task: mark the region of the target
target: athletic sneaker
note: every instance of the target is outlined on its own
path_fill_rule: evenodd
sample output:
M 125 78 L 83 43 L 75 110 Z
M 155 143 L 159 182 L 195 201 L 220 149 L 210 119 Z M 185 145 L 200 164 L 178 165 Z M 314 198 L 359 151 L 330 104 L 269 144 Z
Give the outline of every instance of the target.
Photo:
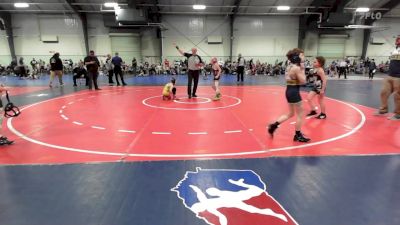
M 310 116 L 317 115 L 317 112 L 314 110 L 313 110 L 308 114 L 305 116 Z
M 379 109 L 380 110 L 378 110 L 373 114 L 378 116 L 381 115 L 385 115 L 389 112 L 387 111 L 383 111 Z
M 8 137 L 3 137 L 5 136 L 1 137 L 0 138 L 0 145 L 11 145 L 11 144 L 15 142 L 13 141 L 11 141 L 6 138 Z
M 295 134 L 295 135 L 293 140 L 295 141 L 302 142 L 306 143 L 304 142 L 309 142 L 311 139 L 304 137 L 305 136 L 301 133 L 299 134 Z
M 397 114 L 393 115 L 393 116 L 388 118 L 389 120 L 393 120 L 396 121 L 400 120 L 400 115 L 395 115 Z
M 193 93 L 192 97 L 195 98 L 198 96 L 194 94 Z
M 215 97 L 214 96 L 213 101 L 217 101 L 220 100 L 221 96 L 220 92 L 219 94 L 218 92 Z
M 278 127 L 278 124 L 277 126 L 274 122 L 274 124 L 269 124 L 268 127 L 268 133 L 269 133 L 272 138 L 274 134 L 274 133 Z
M 327 118 L 326 114 L 322 113 L 315 118 L 320 119 L 326 119 Z

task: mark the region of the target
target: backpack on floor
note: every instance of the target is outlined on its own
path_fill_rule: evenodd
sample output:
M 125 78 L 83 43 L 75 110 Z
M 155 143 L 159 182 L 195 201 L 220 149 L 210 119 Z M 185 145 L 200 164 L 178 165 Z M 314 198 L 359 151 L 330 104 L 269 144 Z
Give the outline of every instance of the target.
M 9 95 L 7 90 L 6 94 L 6 98 L 8 102 L 5 106 L 4 109 L 4 116 L 8 118 L 12 117 L 16 117 L 20 115 L 21 113 L 18 107 L 13 104 L 10 100 Z

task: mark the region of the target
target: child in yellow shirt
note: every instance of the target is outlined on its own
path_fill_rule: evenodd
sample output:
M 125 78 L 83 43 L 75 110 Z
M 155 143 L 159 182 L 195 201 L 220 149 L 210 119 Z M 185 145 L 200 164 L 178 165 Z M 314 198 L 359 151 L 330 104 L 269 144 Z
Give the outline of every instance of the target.
M 176 98 L 176 91 L 175 82 L 176 82 L 175 78 L 171 78 L 171 81 L 164 86 L 162 94 L 163 96 L 163 100 L 175 100 Z

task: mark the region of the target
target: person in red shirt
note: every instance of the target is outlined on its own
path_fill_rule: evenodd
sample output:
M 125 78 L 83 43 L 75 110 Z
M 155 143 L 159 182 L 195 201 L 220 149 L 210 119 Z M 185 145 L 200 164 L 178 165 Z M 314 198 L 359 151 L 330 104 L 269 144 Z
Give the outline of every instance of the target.
M 167 58 L 166 60 L 165 58 L 164 63 L 164 69 L 169 75 L 170 71 L 170 63 Z

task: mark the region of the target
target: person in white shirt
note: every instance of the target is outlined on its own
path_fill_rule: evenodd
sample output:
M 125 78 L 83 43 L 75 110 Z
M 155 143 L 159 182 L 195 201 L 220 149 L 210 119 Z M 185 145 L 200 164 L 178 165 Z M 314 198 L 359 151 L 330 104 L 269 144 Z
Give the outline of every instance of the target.
M 244 58 L 243 58 L 241 54 L 238 55 L 237 70 L 237 82 L 241 81 L 242 83 L 244 79 L 244 75 L 245 63 L 246 63 Z
M 339 64 L 339 78 L 340 80 L 340 76 L 343 74 L 345 78 L 346 80 L 347 78 L 347 74 L 346 70 L 347 66 L 347 62 L 345 60 L 341 60 Z
M 110 54 L 107 54 L 107 58 L 105 64 L 106 70 L 108 71 L 109 85 L 109 86 L 113 86 L 114 82 L 113 81 L 113 68 L 112 59 Z
M 198 85 L 199 77 L 201 68 L 205 65 L 204 64 L 201 58 L 197 53 L 197 48 L 193 48 L 191 49 L 191 53 L 186 53 L 182 50 L 174 43 L 174 46 L 183 57 L 184 55 L 187 59 L 188 71 L 188 87 L 187 91 L 189 99 L 197 97 L 196 93 Z M 193 83 L 193 91 L 192 88 L 192 81 Z

